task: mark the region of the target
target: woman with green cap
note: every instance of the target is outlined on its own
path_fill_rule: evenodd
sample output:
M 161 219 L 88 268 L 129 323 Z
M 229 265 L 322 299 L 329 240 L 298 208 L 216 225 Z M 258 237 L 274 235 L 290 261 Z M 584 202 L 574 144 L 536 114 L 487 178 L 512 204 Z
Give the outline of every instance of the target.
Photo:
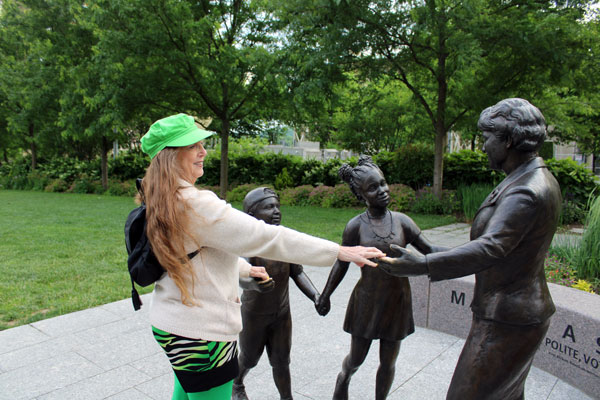
M 213 133 L 197 128 L 192 116 L 177 114 L 155 122 L 142 138 L 142 150 L 152 158 L 142 183 L 147 212 L 147 235 L 156 256 L 166 272 L 155 284 L 150 312 L 150 320 L 155 338 L 167 354 L 175 374 L 173 400 L 231 399 L 232 383 L 238 372 L 236 340 L 241 329 L 240 301 L 238 295 L 238 281 L 240 277 L 254 276 L 263 279 L 269 279 L 262 267 L 253 267 L 240 257 L 257 256 L 291 263 L 330 266 L 338 259 L 362 265 L 376 266 L 369 258 L 378 258 L 384 255 L 380 250 L 370 247 L 348 247 L 301 233 L 281 226 L 268 224 L 233 208 L 210 191 L 197 189 L 194 184 L 204 173 L 203 162 L 207 153 L 201 142 Z M 200 252 L 190 260 L 186 255 L 196 250 Z

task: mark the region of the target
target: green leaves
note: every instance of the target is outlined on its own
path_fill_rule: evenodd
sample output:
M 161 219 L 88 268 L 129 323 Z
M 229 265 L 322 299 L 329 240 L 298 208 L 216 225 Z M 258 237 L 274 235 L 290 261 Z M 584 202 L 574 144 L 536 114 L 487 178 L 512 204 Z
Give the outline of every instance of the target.
M 248 1 L 94 0 L 83 3 L 72 0 L 3 0 L 0 21 L 0 155 L 5 159 L 24 150 L 46 157 L 67 153 L 90 159 L 114 140 L 133 146 L 153 121 L 171 113 L 186 112 L 213 121 L 210 129 L 219 130 L 223 145 L 222 165 L 227 166 L 228 137 L 256 131 L 257 121 L 283 121 L 316 140 L 370 154 L 415 142 L 436 143 L 434 188 L 441 180 L 443 147 L 447 131 L 460 131 L 465 138 L 473 134 L 479 111 L 503 98 L 515 96 L 526 98 L 543 110 L 554 136 L 563 141 L 576 141 L 583 151 L 600 153 L 600 103 L 599 16 L 582 17 L 587 1 L 554 3 L 529 0 L 517 2 L 475 0 L 436 2 L 381 0 L 252 0 Z M 225 186 L 228 170 L 222 172 Z
M 588 198 L 592 192 L 598 191 L 598 184 L 592 172 L 570 159 L 563 159 L 559 160 L 551 159 L 546 162 L 549 169 L 556 178 L 560 185 L 563 193 L 563 199 L 566 201 L 573 201 L 583 207 L 587 206 Z
M 362 85 L 376 85 L 379 79 L 395 79 L 412 95 L 418 120 L 428 119 L 428 126 L 418 130 L 436 142 L 434 188 L 440 189 L 443 146 L 447 132 L 451 130 L 473 131 L 479 112 L 505 97 L 524 97 L 536 104 L 548 88 L 568 82 L 569 70 L 575 68 L 585 51 L 581 20 L 585 4 L 581 3 L 557 6 L 550 2 L 525 1 L 520 3 L 486 2 L 477 0 L 441 2 L 399 2 L 391 0 L 369 0 L 320 2 L 316 0 L 304 6 L 304 14 L 292 24 L 299 33 L 293 39 L 306 44 L 317 53 L 359 77 Z M 347 132 L 365 123 L 386 121 L 382 116 L 370 115 L 369 99 L 364 92 L 356 98 L 349 89 L 340 102 L 353 104 L 341 112 L 336 111 L 333 127 Z M 411 133 L 415 121 L 402 121 Z M 390 120 L 386 125 L 388 133 L 397 130 Z M 310 22 L 319 28 L 312 30 L 307 27 Z M 343 141 L 352 139 L 352 135 L 343 135 Z M 396 91 L 402 95 L 402 90 L 398 85 Z M 551 98 L 558 99 L 555 90 Z M 293 7 L 300 7 L 297 1 Z

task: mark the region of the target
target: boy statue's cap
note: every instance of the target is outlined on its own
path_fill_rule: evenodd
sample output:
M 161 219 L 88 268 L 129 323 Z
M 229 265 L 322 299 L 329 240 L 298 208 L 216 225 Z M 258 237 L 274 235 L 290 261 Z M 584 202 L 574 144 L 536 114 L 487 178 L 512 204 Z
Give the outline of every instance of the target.
M 158 120 L 152 124 L 149 130 L 141 139 L 141 147 L 143 152 L 154 158 L 160 151 L 166 147 L 181 147 L 191 145 L 200 141 L 214 134 L 214 132 L 201 129 L 196 125 L 192 116 L 181 113 Z
M 259 204 L 264 199 L 273 197 L 279 199 L 278 195 L 277 195 L 273 189 L 266 187 L 259 187 L 248 192 L 243 201 L 243 208 L 245 213 L 251 214 L 254 210 L 255 206 Z

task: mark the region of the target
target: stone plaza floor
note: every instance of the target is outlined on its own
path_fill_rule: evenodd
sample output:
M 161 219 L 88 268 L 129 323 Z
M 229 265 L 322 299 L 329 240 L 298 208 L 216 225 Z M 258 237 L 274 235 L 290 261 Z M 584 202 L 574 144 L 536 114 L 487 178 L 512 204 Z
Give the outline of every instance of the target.
M 147 318 L 149 295 L 145 295 L 142 310 L 135 313 L 128 299 L 10 329 L 0 332 L 0 400 L 69 400 L 73 399 L 148 400 L 170 399 L 173 381 L 169 362 L 152 336 Z M 295 399 L 330 399 L 342 360 L 349 350 L 350 336 L 341 329 L 349 295 L 360 275 L 358 267 L 352 266 L 347 275 L 331 298 L 331 312 L 325 317 L 319 316 L 308 299 L 290 282 L 290 298 L 293 320 L 293 345 L 291 359 L 292 385 Z M 458 357 L 465 340 L 444 333 L 417 327 L 416 332 L 403 341 L 396 365 L 396 374 L 388 399 L 444 399 Z M 586 394 L 534 366 L 527 379 L 525 398 L 531 400 L 593 399 Z M 350 399 L 374 399 L 375 379 L 378 363 L 378 342 L 374 341 L 366 361 L 354 376 L 350 385 Z M 250 371 L 245 382 L 249 398 L 255 400 L 279 399 L 265 353 L 258 366 Z M 467 242 L 469 227 L 465 224 L 454 224 L 426 231 L 426 236 L 433 242 L 452 246 Z M 330 268 L 309 267 L 304 269 L 319 290 L 324 287 Z

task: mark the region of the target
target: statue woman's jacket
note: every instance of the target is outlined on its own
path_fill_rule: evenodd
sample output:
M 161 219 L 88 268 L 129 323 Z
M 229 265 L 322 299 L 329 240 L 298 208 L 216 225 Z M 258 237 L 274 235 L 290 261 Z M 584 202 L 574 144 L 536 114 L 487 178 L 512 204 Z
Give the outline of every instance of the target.
M 519 325 L 539 324 L 549 318 L 555 310 L 546 282 L 544 271 L 544 261 L 558 223 L 561 203 L 560 186 L 539 157 L 521 165 L 507 176 L 490 194 L 480 207 L 474 219 L 471 230 L 471 241 L 442 253 L 433 253 L 426 256 L 431 280 L 435 281 L 476 274 L 474 296 L 471 307 L 474 314 L 483 319 Z

